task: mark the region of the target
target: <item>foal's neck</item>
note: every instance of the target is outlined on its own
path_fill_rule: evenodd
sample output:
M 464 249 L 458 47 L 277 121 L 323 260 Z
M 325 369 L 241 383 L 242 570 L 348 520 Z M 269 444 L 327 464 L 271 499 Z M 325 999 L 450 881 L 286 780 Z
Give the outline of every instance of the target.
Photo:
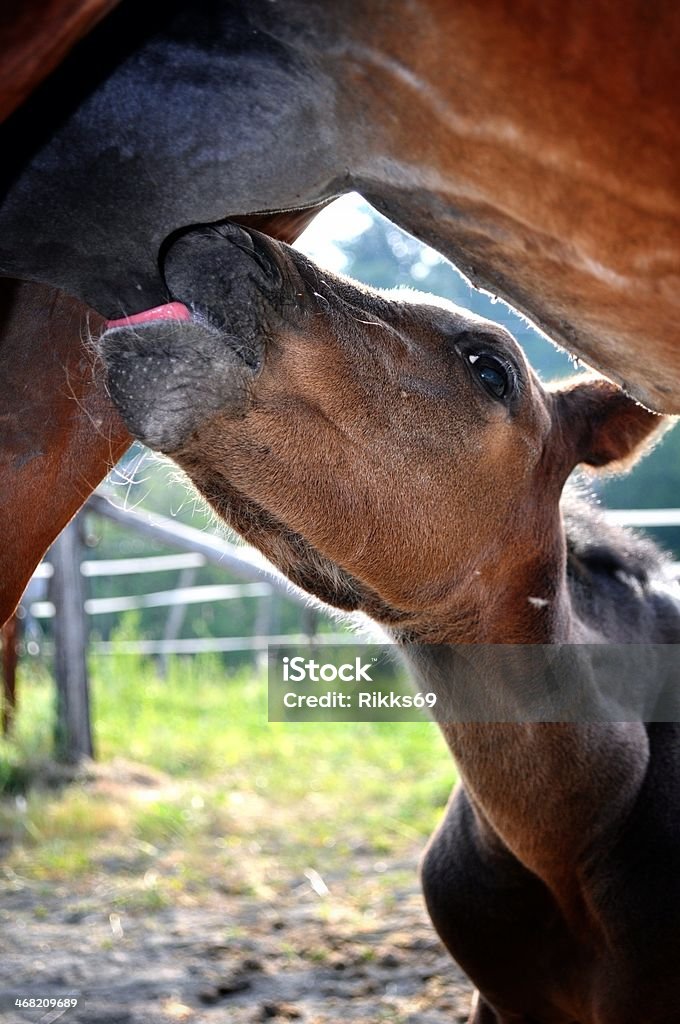
M 643 722 L 593 722 L 600 708 L 588 706 L 598 700 L 597 687 L 593 698 L 587 687 L 592 646 L 571 647 L 565 652 L 538 646 L 504 648 L 491 646 L 419 645 L 404 649 L 404 654 L 421 689 L 437 693 L 437 715 L 442 733 L 458 765 L 461 780 L 475 812 L 480 841 L 491 849 L 504 848 L 546 883 L 567 915 L 582 924 L 585 902 L 581 886 L 589 854 L 612 833 L 632 807 L 644 779 L 649 757 L 648 738 Z M 582 659 L 574 676 L 558 666 L 556 692 L 548 694 L 548 701 L 557 705 L 557 712 L 546 711 L 539 693 L 538 708 L 528 699 L 534 717 L 543 716 L 543 720 L 523 721 L 523 701 L 535 696 L 534 684 L 543 685 L 541 671 L 531 676 L 536 666 L 547 668 L 553 652 L 559 657 Z M 563 694 L 559 679 L 581 690 L 576 704 L 583 717 L 575 721 L 560 721 Z M 523 658 L 528 662 L 527 676 L 522 675 Z M 568 694 L 571 708 L 574 693 Z
M 593 844 L 627 812 L 637 796 L 648 762 L 647 736 L 643 723 L 603 721 L 603 697 L 593 670 L 593 646 L 604 639 L 588 631 L 578 620 L 571 606 L 564 553 L 556 554 L 558 563 L 535 572 L 520 573 L 472 616 L 452 615 L 452 631 L 439 630 L 435 644 L 416 637 L 416 642 L 403 645 L 403 653 L 420 688 L 437 693 L 437 718 L 460 771 L 462 781 L 476 813 L 482 841 L 503 846 L 547 883 L 562 904 L 581 908 L 579 870 Z M 479 624 L 461 638 L 459 622 Z

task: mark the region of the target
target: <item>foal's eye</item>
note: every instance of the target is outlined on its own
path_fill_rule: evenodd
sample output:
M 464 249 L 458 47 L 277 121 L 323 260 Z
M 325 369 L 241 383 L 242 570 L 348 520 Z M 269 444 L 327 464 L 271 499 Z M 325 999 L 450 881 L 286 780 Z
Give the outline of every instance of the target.
M 492 356 L 484 354 L 468 354 L 467 358 L 475 374 L 484 388 L 493 398 L 501 400 L 507 397 L 511 388 L 511 380 L 508 368 L 498 359 Z

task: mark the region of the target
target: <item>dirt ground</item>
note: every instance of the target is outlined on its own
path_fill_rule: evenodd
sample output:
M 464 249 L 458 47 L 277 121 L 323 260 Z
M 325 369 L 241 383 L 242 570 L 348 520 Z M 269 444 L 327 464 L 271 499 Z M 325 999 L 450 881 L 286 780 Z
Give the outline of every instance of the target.
M 100 893 L 56 889 L 47 896 L 18 881 L 5 887 L 0 901 L 0 1019 L 10 1023 L 29 1022 L 76 1024 L 163 1024 L 170 1022 L 248 1024 L 263 1021 L 299 1021 L 303 1024 L 380 1024 L 455 1024 L 466 1021 L 472 989 L 440 945 L 423 908 L 414 862 L 397 866 L 412 871 L 413 880 L 369 914 L 348 913 L 331 894 L 314 892 L 314 878 L 264 904 L 246 896 L 218 895 L 209 905 L 166 907 L 151 914 L 127 913 L 108 915 Z M 76 1007 L 30 1009 L 15 1006 L 16 998 L 77 998 Z

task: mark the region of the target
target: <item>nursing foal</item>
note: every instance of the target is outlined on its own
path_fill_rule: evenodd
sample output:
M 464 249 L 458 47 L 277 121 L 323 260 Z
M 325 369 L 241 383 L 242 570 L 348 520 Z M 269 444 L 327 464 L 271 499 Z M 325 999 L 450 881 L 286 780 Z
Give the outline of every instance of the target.
M 227 225 L 188 233 L 168 249 L 164 273 L 173 302 L 154 321 L 113 327 L 101 339 L 112 395 L 133 435 L 176 460 L 219 514 L 300 586 L 336 608 L 368 613 L 403 647 L 420 683 L 446 696 L 453 713 L 442 727 L 463 779 L 424 858 L 423 879 L 428 908 L 442 939 L 479 988 L 474 1024 L 666 1024 L 680 1018 L 680 733 L 675 723 L 644 724 L 666 684 L 655 646 L 628 648 L 640 667 L 639 703 L 627 722 L 602 721 L 593 652 L 608 644 L 666 644 L 680 641 L 680 611 L 656 580 L 662 564 L 652 547 L 608 528 L 587 506 L 561 512 L 562 488 L 575 465 L 620 466 L 635 458 L 663 422 L 604 381 L 580 379 L 558 390 L 544 390 L 508 332 L 454 307 L 380 295 L 320 271 L 300 254 L 253 232 Z M 589 645 L 564 648 L 577 671 L 581 721 L 459 721 L 454 666 L 458 644 Z M 490 702 L 503 697 L 502 671 L 484 678 Z M 564 672 L 549 704 L 562 719 Z

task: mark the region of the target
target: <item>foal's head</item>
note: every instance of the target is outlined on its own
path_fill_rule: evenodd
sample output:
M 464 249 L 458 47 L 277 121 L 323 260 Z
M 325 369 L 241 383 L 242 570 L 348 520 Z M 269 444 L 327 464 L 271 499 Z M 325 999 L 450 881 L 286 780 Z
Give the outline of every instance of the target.
M 579 381 L 557 391 L 545 391 L 507 330 L 452 305 L 430 303 L 424 296 L 382 295 L 317 269 L 301 254 L 254 231 L 229 225 L 186 233 L 168 251 L 164 270 L 171 295 L 193 311 L 187 322 L 154 322 L 113 329 L 102 338 L 111 392 L 133 434 L 178 462 L 222 517 L 299 584 L 336 607 L 364 610 L 379 620 L 433 638 L 477 628 L 496 605 L 535 591 L 538 579 L 546 592 L 558 587 L 564 548 L 558 501 L 567 476 L 579 462 L 598 467 L 631 458 L 661 421 L 604 380 Z

